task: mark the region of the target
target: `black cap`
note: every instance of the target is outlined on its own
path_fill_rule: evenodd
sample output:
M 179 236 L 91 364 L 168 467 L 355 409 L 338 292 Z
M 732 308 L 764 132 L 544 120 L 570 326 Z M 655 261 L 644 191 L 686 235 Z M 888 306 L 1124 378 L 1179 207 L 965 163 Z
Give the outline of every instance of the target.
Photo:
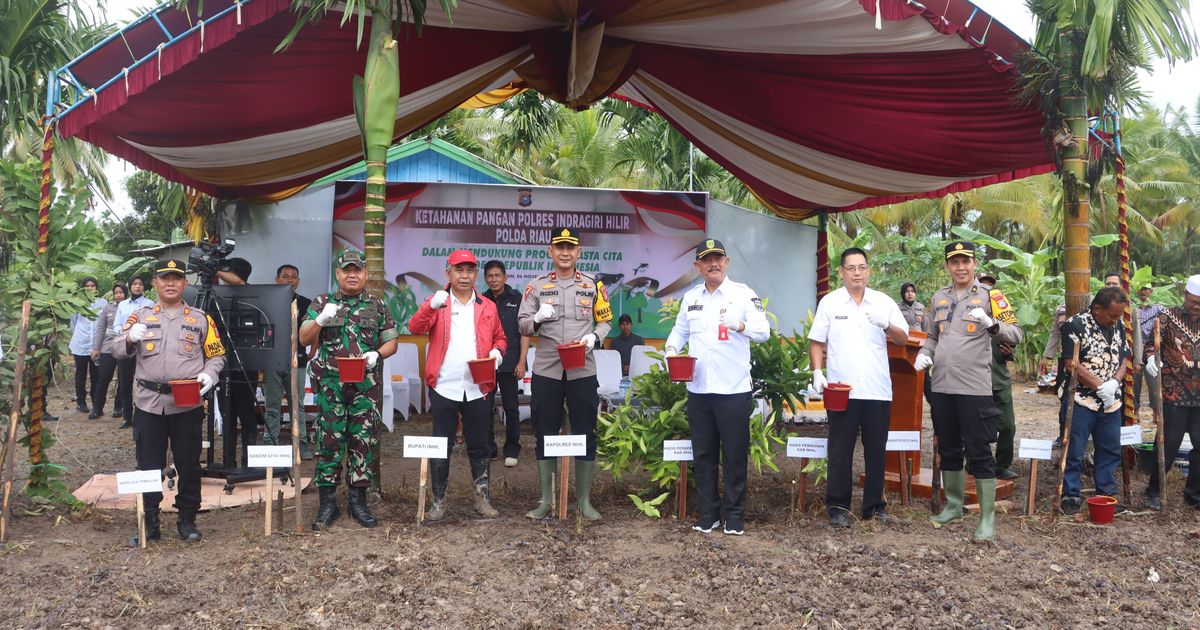
M 176 273 L 180 275 L 185 275 L 186 271 L 186 266 L 183 262 L 172 259 L 159 261 L 154 272 L 156 276 L 161 276 L 170 273 Z
M 567 243 L 575 245 L 580 245 L 580 240 L 578 232 L 569 228 L 561 227 L 563 228 L 556 228 L 551 239 L 551 246 L 560 243 Z
M 696 259 L 699 260 L 711 253 L 718 253 L 722 255 L 726 255 L 726 251 L 721 241 L 714 239 L 706 239 L 699 244 L 696 249 Z
M 976 247 L 974 243 L 969 241 L 954 241 L 945 246 L 946 259 L 948 260 L 952 257 L 958 255 L 968 256 L 975 259 Z

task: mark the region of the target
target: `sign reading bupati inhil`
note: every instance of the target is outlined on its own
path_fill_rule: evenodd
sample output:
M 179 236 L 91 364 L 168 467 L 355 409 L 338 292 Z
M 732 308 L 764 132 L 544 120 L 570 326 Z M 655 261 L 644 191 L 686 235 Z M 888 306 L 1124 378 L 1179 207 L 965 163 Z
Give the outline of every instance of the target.
M 633 191 L 456 184 L 388 184 L 385 263 L 389 286 L 387 299 L 397 321 L 404 325 L 424 299 L 446 284 L 445 259 L 455 249 L 471 249 L 481 263 L 477 291 L 487 291 L 482 264 L 497 259 L 506 265 L 509 285 L 521 292 L 529 280 L 553 270 L 547 247 L 554 229 L 568 227 L 581 233 L 583 249 L 577 268 L 599 278 L 607 287 L 616 318 L 627 312 L 634 321 L 634 332 L 645 337 L 666 337 L 673 322 L 659 322 L 658 310 L 664 300 L 680 297 L 693 280 L 694 247 L 705 236 L 707 197 L 705 193 Z M 362 182 L 338 182 L 335 193 L 333 250 L 362 245 Z

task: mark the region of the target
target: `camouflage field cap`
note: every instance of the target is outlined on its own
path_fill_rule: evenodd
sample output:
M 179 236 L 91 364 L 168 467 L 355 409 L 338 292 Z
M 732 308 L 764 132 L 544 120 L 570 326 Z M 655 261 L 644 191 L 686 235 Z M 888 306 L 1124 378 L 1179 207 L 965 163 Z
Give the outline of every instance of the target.
M 362 268 L 366 267 L 365 255 L 359 250 L 352 248 L 344 249 L 338 256 L 337 263 L 338 268 L 345 268 L 352 265 Z

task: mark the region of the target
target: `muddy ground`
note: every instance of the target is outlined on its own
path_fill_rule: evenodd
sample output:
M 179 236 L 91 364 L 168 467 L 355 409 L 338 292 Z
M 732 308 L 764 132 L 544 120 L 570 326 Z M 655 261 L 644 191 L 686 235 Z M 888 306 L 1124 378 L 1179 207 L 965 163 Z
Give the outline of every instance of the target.
M 672 517 L 654 521 L 635 512 L 626 496 L 637 481 L 598 475 L 600 522 L 531 522 L 522 515 L 537 502 L 531 434 L 517 469 L 493 465 L 494 502 L 502 517 L 481 521 L 472 513 L 464 454 L 457 449 L 453 458 L 449 519 L 435 525 L 415 525 L 417 464 L 401 458 L 402 431 L 429 435 L 429 418 L 419 416 L 383 437 L 383 498 L 372 502 L 384 525 L 367 531 L 343 516 L 329 533 L 261 535 L 261 507 L 249 506 L 200 515 L 203 542 L 185 546 L 174 535 L 174 515 L 164 515 L 164 540 L 144 551 L 127 549 L 122 543 L 137 528 L 131 511 L 45 510 L 18 496 L 12 538 L 0 553 L 0 627 L 104 628 L 611 627 L 1095 627 L 1200 627 L 1200 512 L 1180 507 L 1181 476 L 1172 473 L 1166 515 L 1127 513 L 1105 528 L 1063 518 L 1047 523 L 1048 499 L 1032 519 L 1017 511 L 999 517 L 996 544 L 970 544 L 975 518 L 941 531 L 927 525 L 928 502 L 901 508 L 895 495 L 889 496 L 898 525 L 859 524 L 847 531 L 830 530 L 820 504 L 821 488 L 804 514 L 788 507 L 798 462 L 780 457 L 781 472 L 752 476 L 745 537 L 693 533 Z M 69 467 L 68 484 L 74 489 L 93 474 L 133 468 L 131 436 L 112 419 L 90 420 L 74 410 L 61 390 L 52 408 L 60 413 L 53 459 Z M 1055 400 L 1017 386 L 1018 437 L 1054 437 Z M 1057 475 L 1045 474 L 1038 495 L 1052 496 Z M 304 496 L 304 510 L 311 519 L 317 499 L 312 491 Z M 1014 498 L 1020 506 L 1026 491 L 1023 479 Z M 1134 473 L 1134 488 L 1140 493 L 1145 477 Z M 289 509 L 284 530 L 295 531 Z

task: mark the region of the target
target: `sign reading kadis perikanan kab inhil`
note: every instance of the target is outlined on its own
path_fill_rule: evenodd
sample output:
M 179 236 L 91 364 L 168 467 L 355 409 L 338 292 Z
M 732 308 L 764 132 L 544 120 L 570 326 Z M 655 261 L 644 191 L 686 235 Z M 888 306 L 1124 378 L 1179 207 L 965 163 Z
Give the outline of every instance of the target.
M 412 184 L 388 184 L 385 263 L 388 285 L 388 302 L 397 323 L 403 327 L 422 301 L 446 284 L 445 264 L 448 254 L 457 248 L 473 250 L 481 266 L 476 290 L 487 291 L 483 266 L 488 260 L 499 260 L 506 266 L 509 285 L 522 292 L 529 280 L 554 270 L 547 250 L 554 229 L 567 227 L 580 233 L 583 248 L 577 269 L 598 278 L 606 286 L 613 310 L 613 334 L 617 333 L 616 319 L 627 312 L 633 320 L 633 332 L 644 337 L 667 337 L 673 322 L 659 322 L 658 309 L 666 299 L 680 297 L 692 282 L 695 246 L 706 236 L 707 193 L 632 191 L 455 184 Z M 334 251 L 362 244 L 362 182 L 339 182 L 335 191 Z

